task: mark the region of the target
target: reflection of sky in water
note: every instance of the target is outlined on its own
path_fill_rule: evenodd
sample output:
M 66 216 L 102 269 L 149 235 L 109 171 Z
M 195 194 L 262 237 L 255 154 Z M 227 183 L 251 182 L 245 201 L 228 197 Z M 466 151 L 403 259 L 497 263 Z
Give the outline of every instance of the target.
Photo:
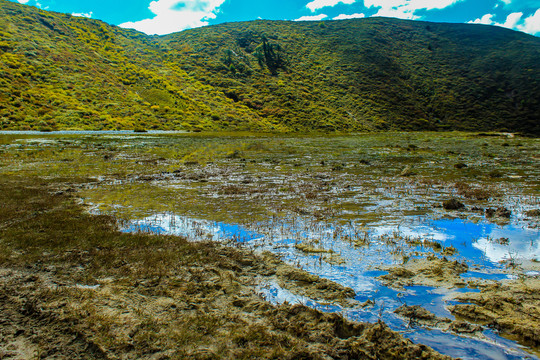
M 499 261 L 511 259 L 540 259 L 540 230 L 514 225 L 503 226 L 487 222 L 472 223 L 461 219 L 442 219 L 417 224 L 401 226 L 397 229 L 402 236 L 417 237 L 438 242 L 445 247 L 452 246 L 458 250 L 457 258 L 466 259 L 469 263 L 491 269 L 500 267 Z M 390 233 L 396 229 L 388 226 L 382 226 L 374 230 L 375 234 Z M 508 238 L 508 244 L 501 244 L 496 241 L 501 238 Z
M 415 326 L 397 317 L 391 312 L 385 311 L 386 307 L 395 301 L 401 304 L 405 302 L 409 305 L 421 305 L 431 310 L 429 304 L 442 301 L 441 297 L 436 295 L 431 288 L 423 287 L 414 287 L 413 293 L 421 297 L 412 302 L 406 297 L 400 299 L 396 297 L 397 291 L 382 287 L 380 297 L 374 305 L 363 308 L 344 308 L 340 306 L 321 304 L 308 298 L 294 294 L 274 283 L 269 283 L 259 288 L 259 293 L 273 303 L 303 304 L 325 312 L 339 312 L 348 318 L 355 321 L 367 321 L 373 323 L 380 319 L 393 329 L 399 331 L 403 336 L 412 340 L 416 343 L 425 344 L 444 354 L 465 359 L 485 360 L 492 359 L 537 359 L 535 357 L 523 352 L 515 342 L 499 337 L 489 329 L 483 332 L 485 339 L 481 340 L 469 337 L 456 336 L 436 329 L 427 329 Z M 426 298 L 424 302 L 417 300 L 421 298 Z M 447 314 L 436 314 L 442 316 Z
M 403 247 L 403 238 L 424 239 L 438 242 L 445 247 L 452 246 L 458 250 L 457 258 L 479 266 L 481 270 L 472 270 L 461 276 L 501 280 L 508 275 L 493 272 L 502 267 L 498 262 L 511 256 L 515 258 L 540 258 L 539 231 L 510 225 L 503 227 L 490 223 L 471 223 L 460 219 L 423 221 L 418 218 L 410 218 L 408 224 L 397 226 L 380 224 L 367 228 L 357 227 L 353 224 L 337 227 L 331 224 L 293 219 L 291 223 L 275 222 L 255 226 L 256 231 L 249 230 L 239 225 L 200 220 L 169 214 L 159 214 L 140 220 L 131 222 L 129 227 L 124 230 L 129 232 L 138 231 L 184 236 L 191 240 L 202 239 L 218 241 L 236 241 L 261 250 L 268 250 L 280 255 L 285 262 L 296 265 L 307 271 L 354 289 L 359 302 L 373 301 L 373 305 L 360 308 L 343 308 L 333 305 L 324 305 L 305 297 L 298 296 L 274 284 L 265 284 L 259 288 L 260 293 L 272 303 L 301 303 L 324 311 L 341 312 L 353 320 L 375 322 L 380 318 L 392 328 L 403 332 L 406 337 L 430 346 L 445 354 L 472 359 L 507 359 L 522 358 L 526 355 L 519 351 L 515 343 L 491 334 L 493 342 L 461 337 L 439 331 L 409 328 L 407 324 L 392 312 L 401 305 L 420 305 L 438 316 L 454 319 L 446 308 L 446 296 L 452 291 L 476 291 L 469 289 L 446 290 L 419 286 L 406 287 L 402 292 L 382 286 L 376 278 L 386 272 L 377 270 L 377 266 L 399 264 L 402 260 L 402 252 L 414 250 L 433 252 L 431 248 L 418 245 L 412 248 Z M 323 260 L 331 255 L 327 253 L 305 253 L 296 249 L 294 245 L 305 242 L 322 249 L 331 250 L 334 254 L 331 260 Z M 509 239 L 507 246 L 489 240 L 503 237 Z M 366 239 L 369 245 L 360 246 L 353 240 Z
M 246 242 L 254 240 L 262 236 L 246 229 L 239 225 L 227 224 L 195 219 L 169 214 L 157 214 L 141 220 L 133 221 L 122 231 L 129 232 L 148 232 L 156 234 L 167 234 L 185 237 L 189 239 L 198 239 L 218 241 L 223 240 L 234 240 L 240 242 Z
M 512 225 L 501 226 L 496 224 L 483 222 L 477 223 L 472 223 L 459 219 L 454 220 L 440 220 L 432 221 L 430 224 L 435 230 L 452 235 L 443 242 L 445 246 L 451 245 L 458 249 L 460 257 L 466 258 L 477 264 L 488 266 L 511 257 L 517 259 L 540 259 L 540 230 Z M 495 239 L 508 238 L 508 244 L 504 245 L 497 243 Z

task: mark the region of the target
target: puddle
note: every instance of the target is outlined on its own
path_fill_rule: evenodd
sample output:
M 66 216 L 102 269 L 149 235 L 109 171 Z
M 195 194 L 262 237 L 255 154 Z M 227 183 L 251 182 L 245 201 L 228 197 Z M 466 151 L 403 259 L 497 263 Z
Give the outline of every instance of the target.
M 170 214 L 157 214 L 141 220 L 131 221 L 128 226 L 123 228 L 123 232 L 143 232 L 181 236 L 193 240 L 198 239 L 202 239 L 214 241 L 233 241 L 242 243 L 262 238 L 262 236 L 237 225 L 194 219 L 187 217 Z
M 351 288 L 355 291 L 359 306 L 348 308 L 320 303 L 309 298 L 297 295 L 274 284 L 261 284 L 258 290 L 265 298 L 274 303 L 301 303 L 324 311 L 339 312 L 353 320 L 374 322 L 381 319 L 393 329 L 401 332 L 410 339 L 430 346 L 442 353 L 467 359 L 500 359 L 537 358 L 525 352 L 518 343 L 503 338 L 488 330 L 483 331 L 482 339 L 458 335 L 443 331 L 410 326 L 409 322 L 394 314 L 394 310 L 403 305 L 420 305 L 440 318 L 455 319 L 445 307 L 453 303 L 451 294 L 478 290 L 465 287 L 457 289 L 446 289 L 423 286 L 405 286 L 401 291 L 381 285 L 377 277 L 387 272 L 379 270 L 381 266 L 401 264 L 404 256 L 423 257 L 431 253 L 441 257 L 440 250 L 451 246 L 457 251 L 448 258 L 467 262 L 470 270 L 460 275 L 466 279 L 501 280 L 511 278 L 505 271 L 504 260 L 540 259 L 539 230 L 513 225 L 502 226 L 486 222 L 473 223 L 458 219 L 426 220 L 420 217 L 411 217 L 397 226 L 381 223 L 367 227 L 353 223 L 338 225 L 328 222 L 320 222 L 301 217 L 291 219 L 287 222 L 276 220 L 255 224 L 248 229 L 239 225 L 195 219 L 168 213 L 155 215 L 128 223 L 123 230 L 130 232 L 139 231 L 184 236 L 191 240 L 204 239 L 229 243 L 241 242 L 248 247 L 261 251 L 267 250 L 280 255 L 285 262 L 300 267 L 309 272 Z M 441 244 L 439 251 L 435 250 L 434 242 Z M 506 238 L 503 242 L 494 242 L 499 238 Z M 530 272 L 533 277 L 537 272 Z
M 523 226 L 510 224 L 505 226 L 484 222 L 472 223 L 461 220 L 435 220 L 430 225 L 436 230 L 446 234 L 449 234 L 445 240 L 445 246 L 451 245 L 457 249 L 462 257 L 469 259 L 478 264 L 491 267 L 503 261 L 514 259 L 515 260 L 540 260 L 540 228 L 533 229 Z
M 477 292 L 473 283 L 540 276 L 540 247 L 538 219 L 525 213 L 538 209 L 538 139 L 518 138 L 512 140 L 458 133 L 392 133 L 331 137 L 301 137 L 254 135 L 198 135 L 158 136 L 169 132 L 150 133 L 77 131 L 53 133 L 27 132 L 0 132 L 1 173 L 56 178 L 93 178 L 99 181 L 79 194 L 94 211 L 128 219 L 140 219 L 124 223 L 123 230 L 177 235 L 196 240 L 211 240 L 279 253 L 285 261 L 318 275 L 354 289 L 358 302 L 373 304 L 362 308 L 347 309 L 320 304 L 308 298 L 300 298 L 270 283 L 260 290 L 271 301 L 302 302 L 325 311 L 341 311 L 353 320 L 376 321 L 380 318 L 412 339 L 429 345 L 444 353 L 465 358 L 505 358 L 528 357 L 517 344 L 484 330 L 485 341 L 438 331 L 412 327 L 392 312 L 402 305 L 422 305 L 440 317 L 452 318 L 446 309 L 454 293 Z M 405 286 L 399 290 L 383 287 L 377 277 L 390 274 L 385 268 L 416 261 L 429 256 L 467 262 L 467 271 L 455 276 L 462 280 L 461 288 L 449 290 L 424 286 Z M 485 220 L 486 207 L 493 208 L 504 207 L 513 211 L 507 225 L 503 226 Z M 441 207 L 443 200 L 456 197 L 467 206 L 464 211 L 448 211 Z M 402 176 L 405 165 L 411 165 L 415 175 Z M 499 170 L 501 177 L 491 177 L 492 170 Z M 467 166 L 458 169 L 459 162 Z M 159 214 L 141 219 L 151 213 Z
M 469 271 L 460 275 L 463 278 L 477 278 L 481 279 L 498 281 L 508 279 L 513 279 L 514 277 L 515 276 L 509 274 L 491 273 L 487 273 L 475 271 Z

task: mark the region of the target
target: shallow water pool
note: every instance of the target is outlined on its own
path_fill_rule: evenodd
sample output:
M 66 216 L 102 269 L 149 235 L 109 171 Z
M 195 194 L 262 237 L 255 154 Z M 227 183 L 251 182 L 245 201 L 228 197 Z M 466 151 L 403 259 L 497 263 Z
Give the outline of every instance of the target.
M 341 225 L 325 222 L 316 222 L 299 217 L 287 222 L 277 220 L 256 224 L 249 228 L 240 225 L 196 219 L 168 213 L 155 215 L 142 219 L 129 222 L 123 231 L 132 232 L 139 231 L 182 236 L 192 240 L 201 239 L 241 244 L 259 251 L 267 250 L 279 255 L 286 262 L 297 266 L 309 272 L 351 288 L 356 292 L 356 299 L 359 304 L 368 302 L 368 306 L 347 308 L 336 304 L 322 303 L 304 296 L 300 296 L 280 287 L 276 283 L 260 284 L 259 293 L 273 303 L 301 303 L 324 311 L 339 312 L 353 320 L 375 322 L 381 319 L 393 329 L 414 341 L 428 345 L 445 354 L 466 359 L 506 359 L 537 358 L 517 343 L 499 336 L 493 330 L 485 329 L 479 338 L 418 326 L 396 315 L 393 311 L 403 305 L 420 305 L 439 317 L 455 319 L 447 309 L 447 305 L 453 304 L 452 294 L 478 290 L 465 287 L 449 289 L 423 286 L 406 286 L 402 289 L 392 289 L 381 284 L 377 277 L 386 273 L 381 267 L 402 264 L 404 257 L 424 257 L 430 254 L 441 256 L 441 249 L 452 247 L 456 253 L 447 257 L 452 260 L 465 261 L 469 266 L 469 270 L 461 275 L 464 279 L 478 279 L 499 280 L 513 278 L 506 270 L 508 261 L 516 263 L 524 259 L 533 260 L 540 258 L 540 230 L 517 224 L 503 226 L 485 221 L 473 223 L 462 219 L 442 219 L 434 220 L 411 216 L 398 225 L 385 223 L 372 224 L 368 227 L 352 223 Z M 530 276 L 536 276 L 533 271 Z

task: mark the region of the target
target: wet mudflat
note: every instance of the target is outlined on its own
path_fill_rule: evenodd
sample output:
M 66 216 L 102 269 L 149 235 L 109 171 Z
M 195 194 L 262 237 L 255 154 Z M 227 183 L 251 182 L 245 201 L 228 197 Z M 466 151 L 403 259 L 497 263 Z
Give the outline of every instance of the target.
M 537 140 L 507 134 L 423 133 L 399 133 L 346 136 L 264 136 L 248 134 L 184 135 L 151 134 L 139 135 L 12 135 L 2 137 L 2 174 L 61 180 L 54 194 L 72 196 L 91 213 L 113 215 L 120 229 L 126 233 L 176 235 L 197 243 L 210 240 L 260 256 L 275 273 L 252 271 L 250 285 L 258 296 L 277 304 L 300 304 L 350 319 L 375 323 L 381 320 L 406 337 L 448 355 L 465 358 L 535 358 L 538 352 L 540 320 L 539 273 L 540 144 Z

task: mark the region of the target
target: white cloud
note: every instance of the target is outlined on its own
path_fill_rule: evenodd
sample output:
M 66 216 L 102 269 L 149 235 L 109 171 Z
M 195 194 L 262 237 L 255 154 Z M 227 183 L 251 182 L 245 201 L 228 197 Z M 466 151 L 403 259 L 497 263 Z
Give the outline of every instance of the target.
M 309 3 L 305 6 L 313 12 L 319 9 L 326 7 L 331 7 L 335 6 L 340 3 L 347 4 L 352 4 L 356 2 L 356 0 L 314 0 Z
M 507 28 L 517 30 L 528 33 L 534 35 L 540 35 L 540 8 L 535 13 L 528 17 L 523 20 L 523 13 L 521 12 L 512 13 L 508 15 L 504 23 L 499 23 L 493 20 L 494 14 L 487 14 L 473 21 L 469 21 L 469 23 L 483 24 L 488 25 L 493 25 Z
M 338 20 L 351 19 L 364 18 L 365 16 L 364 14 L 360 13 L 356 13 L 348 15 L 346 14 L 341 14 L 333 18 L 333 20 Z
M 26 4 L 30 1 L 28 0 L 16 0 L 20 3 L 22 4 Z
M 89 12 L 87 13 L 72 13 L 73 16 L 82 17 L 91 18 L 93 14 L 93 12 Z
M 308 16 L 304 16 L 294 20 L 295 21 L 319 21 L 328 17 L 326 14 L 318 14 L 320 15 Z
M 540 9 L 538 9 L 534 14 L 524 19 L 522 24 L 517 26 L 517 29 L 530 34 L 535 35 L 540 35 Z
M 133 28 L 148 34 L 153 34 L 162 35 L 180 31 L 189 28 L 193 28 L 208 25 L 208 20 L 216 18 L 216 14 L 220 6 L 227 0 L 155 0 L 150 3 L 149 8 L 151 12 L 156 15 L 152 18 L 134 22 L 128 22 L 118 25 L 124 28 Z
M 492 21 L 492 19 L 494 15 L 492 14 L 486 14 L 480 18 L 470 21 L 467 23 L 476 24 L 480 24 L 491 25 L 495 22 Z
M 523 15 L 523 13 L 522 12 L 518 12 L 516 13 L 512 13 L 508 15 L 504 24 L 501 24 L 501 26 L 511 29 L 517 28 L 516 27 L 516 26 L 521 19 Z
M 417 19 L 421 17 L 414 13 L 419 10 L 423 10 L 444 9 L 464 0 L 364 0 L 364 5 L 369 8 L 374 7 L 379 9 L 375 16 L 383 16 L 400 18 L 405 19 Z
M 414 11 L 410 11 L 402 8 L 390 8 L 382 7 L 374 16 L 390 17 L 394 18 L 405 19 L 413 20 L 421 18 L 420 17 L 416 15 L 414 15 Z
M 528 9 L 538 9 L 539 5 L 539 4 L 538 0 L 500 0 L 504 5 L 504 6 L 514 10 L 519 9 L 519 10 Z

